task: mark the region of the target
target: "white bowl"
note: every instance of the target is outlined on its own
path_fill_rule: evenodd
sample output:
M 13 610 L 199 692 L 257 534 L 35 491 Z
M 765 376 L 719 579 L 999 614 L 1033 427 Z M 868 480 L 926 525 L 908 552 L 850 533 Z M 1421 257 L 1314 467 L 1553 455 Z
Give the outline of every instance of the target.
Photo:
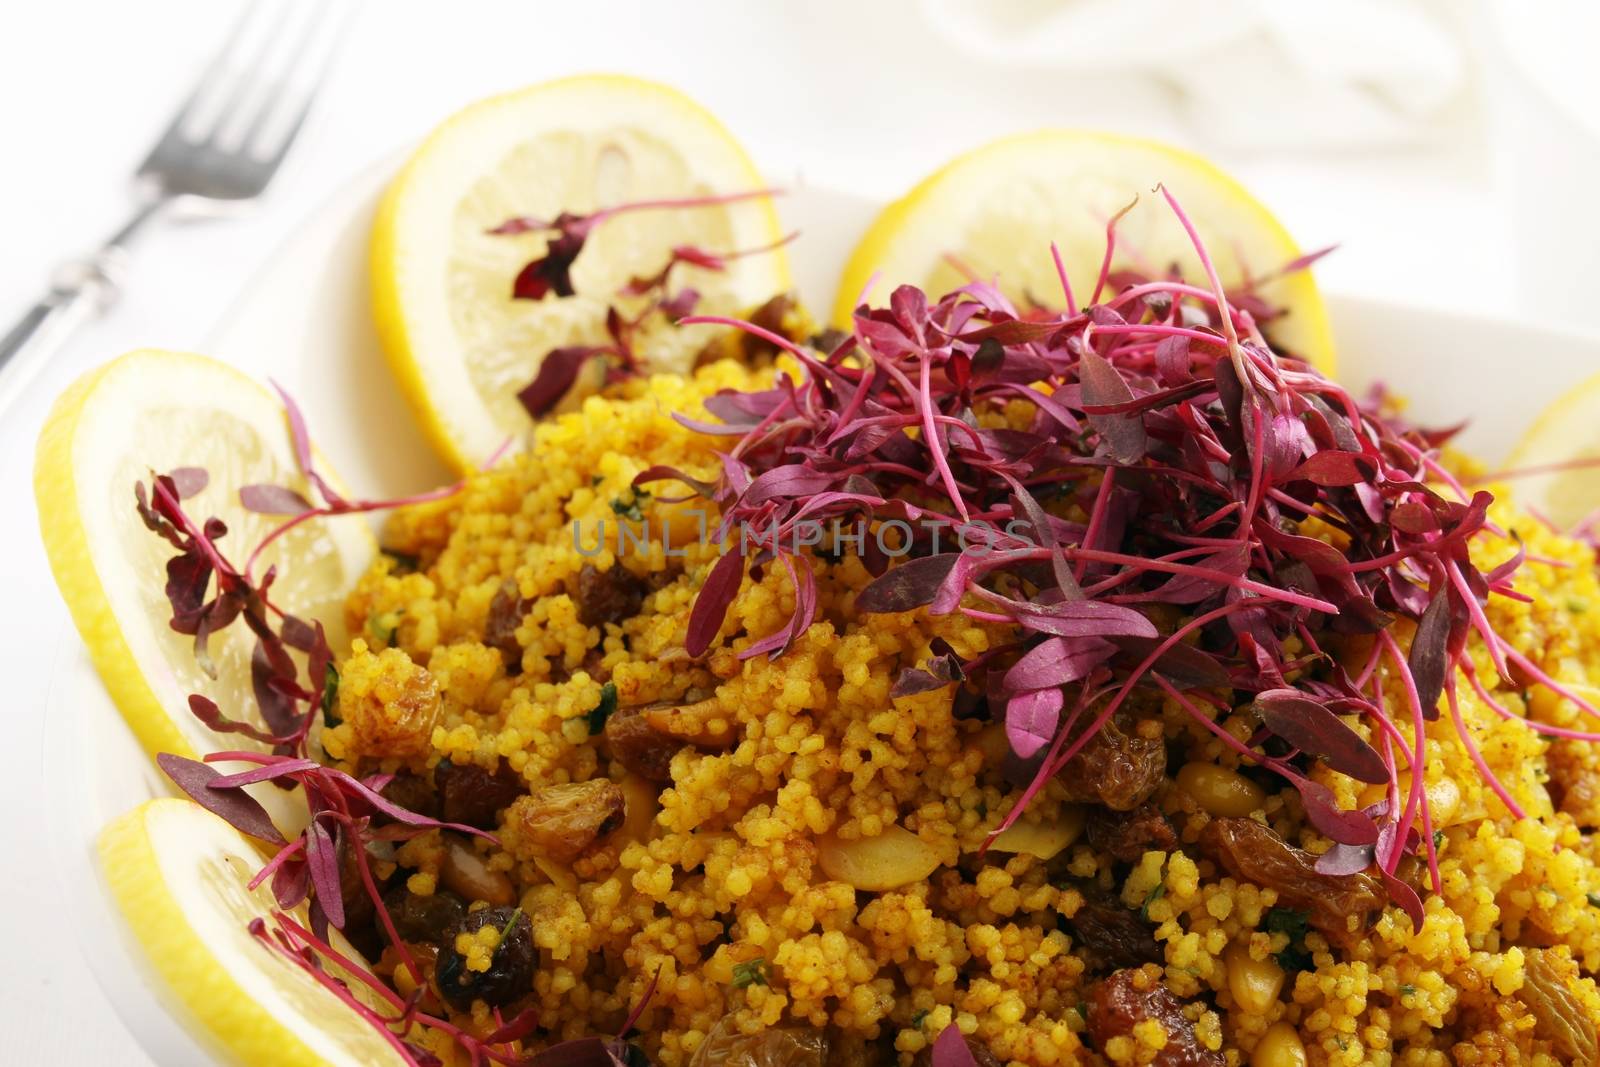
M 396 160 L 363 174 L 327 202 L 274 256 L 212 338 L 208 352 L 262 378 L 271 376 L 297 396 L 321 445 L 349 485 L 368 495 L 396 495 L 440 484 L 449 476 L 427 449 L 384 365 L 368 314 L 366 240 L 373 206 Z M 212 1063 L 217 1058 L 177 1010 L 112 908 L 96 863 L 94 841 L 104 823 L 169 789 L 135 741 L 101 685 L 74 632 L 63 633 L 48 699 L 44 771 L 57 794 L 46 807 L 64 902 L 91 968 L 126 1025 L 155 1062 L 174 1067 Z M 1489 460 L 1500 458 L 1542 406 L 1600 365 L 1600 338 L 1489 319 L 1336 296 L 1330 298 L 1344 381 L 1360 389 L 1380 380 L 1410 399 L 1417 419 L 1444 424 L 1473 419 L 1460 441 Z M 880 203 L 791 181 L 780 207 L 788 224 L 803 233 L 791 251 L 797 285 L 810 307 L 830 308 L 837 269 Z

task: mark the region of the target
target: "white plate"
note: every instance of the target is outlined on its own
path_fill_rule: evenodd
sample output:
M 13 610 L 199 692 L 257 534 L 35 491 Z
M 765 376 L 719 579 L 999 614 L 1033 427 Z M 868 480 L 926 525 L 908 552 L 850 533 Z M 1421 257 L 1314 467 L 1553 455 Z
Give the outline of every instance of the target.
M 208 351 L 259 377 L 273 377 L 296 395 L 320 444 L 348 484 L 366 494 L 396 495 L 440 484 L 447 472 L 426 448 L 384 366 L 367 310 L 366 237 L 374 204 L 395 160 L 361 175 L 333 198 L 275 255 L 213 337 Z M 94 858 L 94 837 L 108 820 L 167 790 L 107 697 L 74 633 L 63 635 L 47 709 L 45 776 L 59 794 L 47 805 L 64 899 L 92 969 L 138 1042 L 157 1063 L 174 1066 L 215 1062 L 213 1055 L 169 1012 L 170 1003 L 111 909 Z M 1600 368 L 1600 339 L 1489 319 L 1337 296 L 1330 299 L 1341 362 L 1341 378 L 1360 389 L 1380 380 L 1410 400 L 1419 420 L 1447 425 L 1471 417 L 1462 444 L 1489 459 L 1501 458 L 1533 416 L 1566 387 Z M 798 288 L 812 308 L 830 308 L 837 269 L 879 204 L 791 181 L 781 207 L 787 223 L 803 233 L 791 252 Z

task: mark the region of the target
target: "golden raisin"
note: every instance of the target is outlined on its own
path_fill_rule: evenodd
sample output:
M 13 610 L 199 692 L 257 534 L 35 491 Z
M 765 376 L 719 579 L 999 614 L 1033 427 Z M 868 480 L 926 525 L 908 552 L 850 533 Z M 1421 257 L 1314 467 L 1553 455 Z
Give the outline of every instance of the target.
M 349 749 L 356 755 L 378 756 L 415 756 L 427 753 L 433 730 L 439 718 L 442 700 L 433 676 L 399 649 L 385 649 L 373 655 L 360 642 L 342 671 L 338 697 L 338 714 L 350 731 Z
M 599 839 L 622 824 L 626 807 L 624 793 L 618 785 L 605 779 L 547 786 L 516 800 L 507 811 L 506 823 L 520 851 L 532 857 L 546 857 L 565 862 L 574 860 Z

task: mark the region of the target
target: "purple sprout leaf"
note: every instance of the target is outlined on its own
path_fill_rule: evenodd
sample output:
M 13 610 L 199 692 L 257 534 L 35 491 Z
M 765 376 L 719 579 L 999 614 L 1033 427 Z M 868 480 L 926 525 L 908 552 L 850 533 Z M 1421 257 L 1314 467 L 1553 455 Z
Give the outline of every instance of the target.
M 241 504 L 248 510 L 259 514 L 278 515 L 297 515 L 313 510 L 313 505 L 301 494 L 290 488 L 272 484 L 252 484 L 241 487 L 238 492 Z
M 160 753 L 156 758 L 158 765 L 171 781 L 202 806 L 247 835 L 280 846 L 287 843 L 259 802 L 241 789 L 214 788 L 212 784 L 223 777 L 216 769 L 198 761 L 168 753 Z
M 301 775 L 307 772 L 324 772 L 324 768 L 314 760 L 302 757 L 269 761 L 246 770 L 222 776 L 211 787 L 215 789 L 236 787 Z M 207 759 L 217 758 L 214 754 Z M 338 772 L 326 771 L 332 775 Z
M 186 466 L 175 468 L 166 473 L 171 482 L 179 500 L 188 500 L 204 490 L 209 483 L 209 474 L 203 467 Z
M 590 360 L 613 351 L 609 346 L 564 346 L 553 349 L 545 355 L 533 380 L 516 394 L 519 401 L 530 416 L 536 419 L 543 417 L 565 396 L 575 383 L 581 370 Z
M 943 553 L 938 555 L 912 559 L 890 569 L 859 592 L 855 602 L 857 610 L 866 613 L 893 613 L 912 610 L 933 603 L 942 584 L 962 557 L 960 553 Z
M 1079 361 L 1079 375 L 1082 383 L 1084 404 L 1092 406 L 1114 406 L 1134 401 L 1134 395 L 1125 380 L 1106 358 L 1091 350 L 1085 350 Z M 1143 458 L 1148 448 L 1148 440 L 1142 416 L 1134 414 L 1089 415 L 1090 424 L 1105 438 L 1112 456 L 1120 463 L 1133 464 Z
M 936 1039 L 932 1046 L 931 1067 L 977 1067 L 976 1059 L 957 1025 L 952 1023 L 944 1028 Z
M 834 475 L 813 469 L 804 464 L 787 464 L 766 470 L 752 481 L 740 498 L 740 503 L 745 506 L 753 506 L 780 497 L 805 497 L 832 488 L 838 478 Z
M 533 232 L 542 232 L 550 230 L 554 227 L 550 221 L 530 216 L 517 216 L 508 219 L 494 227 L 485 230 L 486 234 L 499 236 L 523 234 Z
M 301 725 L 294 696 L 281 687 L 280 680 L 288 680 L 291 684 L 297 675 L 297 668 L 287 652 L 275 642 L 258 639 L 252 652 L 251 665 L 252 688 L 260 714 L 270 731 L 279 736 L 293 735 Z
M 1019 604 L 1016 608 L 1020 625 L 1032 631 L 1066 637 L 1085 638 L 1095 637 L 1112 638 L 1155 638 L 1158 632 L 1154 624 L 1144 615 L 1132 608 L 1104 601 L 1074 600 L 1051 605 Z
M 1286 477 L 1287 481 L 1306 480 L 1323 487 L 1342 487 L 1370 481 L 1375 465 L 1372 458 L 1361 453 L 1335 450 L 1323 450 L 1315 453 L 1306 459 Z
M 1060 688 L 1052 688 L 1023 693 L 1010 699 L 1006 704 L 1005 730 L 1013 752 L 1023 759 L 1029 759 L 1050 743 L 1060 722 L 1060 714 L 1064 706 L 1064 694 Z
M 280 745 L 288 742 L 288 737 L 258 728 L 249 723 L 227 717 L 215 702 L 201 694 L 195 693 L 189 696 L 188 705 L 192 714 L 206 727 L 218 733 L 236 733 L 267 745 Z
M 680 482 L 702 497 L 712 500 L 716 494 L 716 484 L 695 478 L 673 467 L 662 465 L 657 465 L 646 469 L 633 478 L 631 484 L 635 489 L 651 482 L 669 480 Z
M 1226 667 L 1212 655 L 1201 649 L 1179 642 L 1164 650 L 1151 669 L 1179 690 L 1222 688 L 1230 685 L 1230 677 Z M 1114 639 L 1114 643 L 1128 658 L 1142 662 L 1161 642 L 1157 638 L 1128 637 Z
M 689 618 L 685 647 L 691 656 L 698 656 L 705 652 L 719 633 L 729 608 L 742 585 L 745 564 L 742 544 L 738 550 L 726 551 L 710 571 L 695 601 Z
M 549 241 L 544 255 L 529 261 L 513 279 L 511 299 L 539 301 L 552 294 L 558 297 L 572 297 L 575 291 L 571 277 L 572 266 L 584 247 L 589 227 L 582 225 L 587 219 L 564 212 L 547 228 L 557 232 Z
M 1328 851 L 1317 858 L 1315 868 L 1318 873 L 1330 876 L 1342 876 L 1353 875 L 1365 870 L 1372 865 L 1375 849 L 1373 845 L 1352 845 L 1336 842 Z
M 1438 702 L 1443 691 L 1449 660 L 1448 648 L 1451 625 L 1450 596 L 1441 590 L 1431 599 L 1418 624 L 1409 650 L 1407 664 L 1414 681 L 1425 716 L 1430 719 L 1438 717 Z
M 1008 693 L 1024 693 L 1063 685 L 1083 679 L 1115 653 L 1117 646 L 1096 636 L 1071 638 L 1056 636 L 1045 639 L 1018 659 L 1004 674 L 1002 691 Z
M 930 657 L 925 668 L 907 668 L 902 670 L 890 692 L 891 698 L 913 695 L 936 690 L 956 682 L 964 681 L 966 677 L 963 662 L 944 639 L 935 637 L 930 644 Z
M 273 874 L 271 888 L 279 907 L 288 910 L 298 907 L 306 898 L 310 890 L 309 868 L 305 862 L 295 857 L 281 864 Z
M 311 882 L 316 898 L 331 925 L 342 930 L 346 921 L 340 882 L 340 867 L 339 850 L 333 836 L 323 824 L 322 820 L 314 817 L 305 830 L 305 854 Z
M 1358 845 L 1371 845 L 1377 842 L 1379 834 L 1378 826 L 1370 816 L 1360 811 L 1340 809 L 1331 790 L 1317 782 L 1305 778 L 1280 765 L 1278 769 L 1299 792 L 1308 820 L 1317 831 L 1339 843 Z
M 1425 922 L 1425 913 L 1420 897 L 1413 887 L 1380 866 L 1378 872 L 1392 901 L 1403 910 L 1412 923 L 1413 931 L 1420 932 Z
M 1330 768 L 1367 783 L 1384 784 L 1390 781 L 1389 771 L 1376 751 L 1325 705 L 1294 689 L 1276 689 L 1257 694 L 1253 703 L 1267 728 L 1296 748 L 1322 759 Z

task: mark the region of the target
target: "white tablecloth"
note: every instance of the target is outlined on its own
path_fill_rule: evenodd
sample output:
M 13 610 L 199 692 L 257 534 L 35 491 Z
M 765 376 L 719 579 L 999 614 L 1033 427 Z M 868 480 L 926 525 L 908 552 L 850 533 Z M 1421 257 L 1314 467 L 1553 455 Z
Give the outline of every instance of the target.
M 39 720 L 56 640 L 65 621 L 38 542 L 30 484 L 33 442 L 51 397 L 83 369 L 135 345 L 198 348 L 217 317 L 296 222 L 350 174 L 415 138 L 458 105 L 488 93 L 564 73 L 607 68 L 673 81 L 719 113 L 759 159 L 783 174 L 798 166 L 814 181 L 890 196 L 953 153 L 989 137 L 1044 124 L 1105 125 L 1197 144 L 1166 86 L 1145 78 L 1101 72 L 1080 81 L 1037 66 L 985 67 L 919 22 L 916 4 L 821 0 L 793 4 L 460 2 L 381 0 L 364 8 L 300 151 L 260 209 L 241 219 L 162 231 L 140 249 L 127 298 L 106 318 L 79 334 L 14 410 L 0 416 L 0 664 L 10 748 L 0 783 L 0 850 L 10 871 L 0 882 L 0 1024 L 8 1063 L 145 1064 L 104 1004 L 65 932 L 74 920 L 54 907 L 37 814 L 52 802 L 51 783 L 41 781 Z M 239 0 L 38 1 L 8 4 L 0 21 L 4 166 L 0 168 L 0 312 L 8 317 L 34 296 L 52 262 L 115 227 L 126 207 L 124 178 L 220 38 Z M 1338 240 L 1344 247 L 1318 271 L 1329 289 L 1409 294 L 1427 303 L 1510 310 L 1509 228 L 1491 182 L 1489 156 L 1469 100 L 1439 118 L 1447 135 L 1412 148 L 1277 155 L 1265 152 L 1221 158 L 1282 216 L 1307 247 Z

